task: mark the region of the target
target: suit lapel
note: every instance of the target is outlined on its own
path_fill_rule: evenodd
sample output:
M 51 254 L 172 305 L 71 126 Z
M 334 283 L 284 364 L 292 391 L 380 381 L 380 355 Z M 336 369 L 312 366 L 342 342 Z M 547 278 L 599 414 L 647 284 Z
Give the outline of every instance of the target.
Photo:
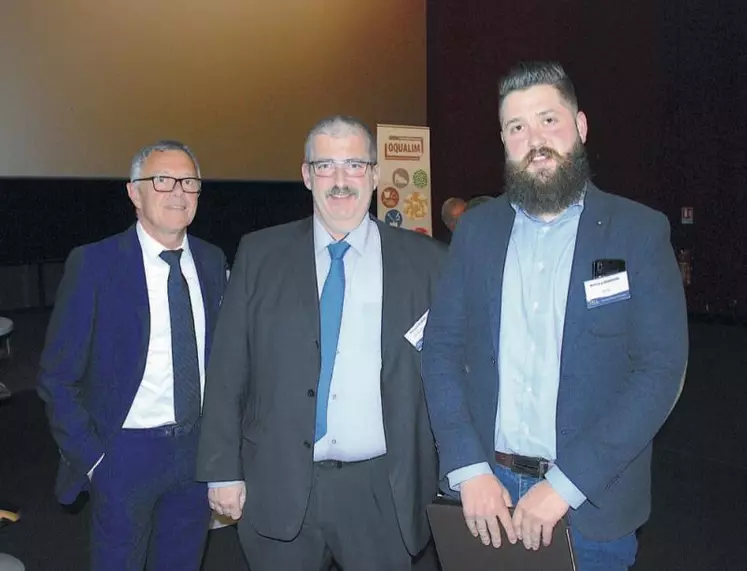
M 205 339 L 205 356 L 210 356 L 211 342 L 212 335 L 210 333 L 213 329 L 218 303 L 214 295 L 213 283 L 207 279 L 202 252 L 197 242 L 191 241 L 188 235 L 190 249 L 194 262 L 203 299 L 203 307 L 204 311 L 206 332 Z
M 310 217 L 302 221 L 296 239 L 300 242 L 300 247 L 292 249 L 293 253 L 287 261 L 295 270 L 295 278 L 293 286 L 296 290 L 301 308 L 301 313 L 305 318 L 308 326 L 319 343 L 319 295 L 316 276 L 315 253 L 313 230 L 313 218 Z
M 499 205 L 499 209 L 493 225 L 489 228 L 490 234 L 484 242 L 479 235 L 477 238 L 487 249 L 483 258 L 487 277 L 487 290 L 489 301 L 489 306 L 491 329 L 493 339 L 494 353 L 497 360 L 499 352 L 500 327 L 504 270 L 506 256 L 515 217 L 515 212 L 506 197 L 500 197 L 496 201 Z
M 410 292 L 409 287 L 412 282 L 410 278 L 411 269 L 408 264 L 406 253 L 403 249 L 403 242 L 395 240 L 394 233 L 401 230 L 395 230 L 376 220 L 381 240 L 382 270 L 382 313 L 381 334 L 382 368 L 385 366 L 392 344 L 400 339 L 404 334 L 414 323 L 410 312 L 406 311 L 405 303 L 409 300 Z
M 116 265 L 118 272 L 115 283 L 117 296 L 122 298 L 120 318 L 123 322 L 119 332 L 124 335 L 115 354 L 119 357 L 120 366 L 116 370 L 122 376 L 121 380 L 132 394 L 126 394 L 125 398 L 133 397 L 144 372 L 150 334 L 150 314 L 146 279 L 142 251 L 134 225 L 123 234 L 120 246 L 120 261 Z M 131 338 L 131 332 L 137 332 Z
M 587 312 L 584 282 L 592 278 L 592 263 L 605 248 L 610 220 L 610 214 L 605 199 L 604 194 L 590 183 L 584 201 L 584 209 L 580 217 L 574 253 L 567 300 L 563 336 L 563 349 L 561 359 L 561 374 L 565 367 L 566 355 L 565 347 L 573 347 L 575 339 L 582 329 L 583 320 Z

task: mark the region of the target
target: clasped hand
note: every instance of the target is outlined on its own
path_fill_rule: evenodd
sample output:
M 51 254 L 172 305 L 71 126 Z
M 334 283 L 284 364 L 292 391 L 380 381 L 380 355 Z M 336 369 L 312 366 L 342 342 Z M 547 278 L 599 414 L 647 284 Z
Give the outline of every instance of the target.
M 501 545 L 501 525 L 505 530 L 509 543 L 515 544 L 518 540 L 522 541 L 526 549 L 539 550 L 540 540 L 544 546 L 550 545 L 554 526 L 567 513 L 569 506 L 547 481 L 538 482 L 518 501 L 512 517 L 508 508 L 512 506 L 510 494 L 494 475 L 480 475 L 461 483 L 461 497 L 465 520 L 470 531 L 474 537 L 479 537 L 484 545 L 492 545 L 497 548 Z
M 246 488 L 244 482 L 241 482 L 222 487 L 212 487 L 208 489 L 208 499 L 210 508 L 216 513 L 229 517 L 234 520 L 239 520 L 241 517 L 246 497 Z

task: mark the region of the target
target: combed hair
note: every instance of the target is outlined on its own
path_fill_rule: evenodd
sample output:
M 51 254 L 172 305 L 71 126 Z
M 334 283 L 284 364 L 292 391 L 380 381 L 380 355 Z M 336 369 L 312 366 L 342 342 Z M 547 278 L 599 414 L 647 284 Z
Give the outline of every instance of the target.
M 441 210 L 441 217 L 444 224 L 453 221 L 455 217 L 452 214 L 451 210 L 453 206 L 460 204 L 464 205 L 466 210 L 466 202 L 462 199 L 458 197 L 451 197 L 446 200 L 443 204 Z
M 499 108 L 501 108 L 506 97 L 516 91 L 522 91 L 538 85 L 550 85 L 556 88 L 562 97 L 571 107 L 575 114 L 578 110 L 578 103 L 574 87 L 562 66 L 556 62 L 522 62 L 510 70 L 507 75 L 502 78 L 499 85 Z
M 362 134 L 367 141 L 368 151 L 368 160 L 373 163 L 377 163 L 377 147 L 375 137 L 368 127 L 362 121 L 350 116 L 338 115 L 334 115 L 321 120 L 310 130 L 305 142 L 305 162 L 309 163 L 312 159 L 313 141 L 316 136 L 324 134 L 333 137 L 340 137 L 355 133 Z
M 188 155 L 193 163 L 198 177 L 200 177 L 200 168 L 195 155 L 188 146 L 178 141 L 172 140 L 162 140 L 143 148 L 134 156 L 131 164 L 130 175 L 130 181 L 140 178 L 142 173 L 142 165 L 153 152 L 174 151 L 181 151 Z

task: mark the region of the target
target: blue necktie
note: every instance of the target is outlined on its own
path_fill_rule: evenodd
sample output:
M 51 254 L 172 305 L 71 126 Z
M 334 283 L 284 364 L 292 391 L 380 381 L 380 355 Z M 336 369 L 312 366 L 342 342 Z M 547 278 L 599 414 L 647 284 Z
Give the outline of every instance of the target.
M 347 242 L 341 241 L 328 245 L 331 260 L 330 269 L 325 281 L 320 301 L 321 364 L 320 373 L 317 390 L 315 436 L 316 442 L 327 433 L 327 411 L 330 387 L 337 350 L 343 308 L 345 285 L 345 274 L 343 257 L 350 246 Z
M 182 249 L 162 251 L 160 256 L 170 267 L 167 285 L 170 316 L 175 418 L 177 424 L 191 427 L 200 417 L 200 383 L 196 335 L 188 285 L 181 271 L 180 262 Z

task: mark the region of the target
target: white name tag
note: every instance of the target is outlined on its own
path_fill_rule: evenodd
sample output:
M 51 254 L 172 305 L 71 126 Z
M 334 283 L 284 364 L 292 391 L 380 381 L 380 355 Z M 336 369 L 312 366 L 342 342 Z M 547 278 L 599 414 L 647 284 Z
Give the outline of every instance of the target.
M 624 271 L 619 273 L 590 280 L 584 282 L 585 293 L 586 295 L 587 308 L 593 308 L 624 300 L 630 299 L 630 292 L 627 272 Z
M 428 309 L 404 335 L 407 340 L 417 351 L 421 351 L 423 342 L 424 329 L 426 325 L 429 312 Z

